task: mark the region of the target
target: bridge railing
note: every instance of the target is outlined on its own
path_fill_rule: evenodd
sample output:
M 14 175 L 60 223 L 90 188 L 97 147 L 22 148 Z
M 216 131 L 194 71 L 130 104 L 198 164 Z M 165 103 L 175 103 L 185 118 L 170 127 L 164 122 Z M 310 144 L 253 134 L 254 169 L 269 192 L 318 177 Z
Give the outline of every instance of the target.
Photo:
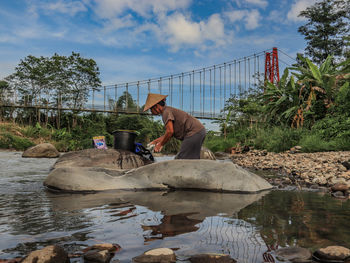
M 76 108 L 66 103 L 63 97 L 68 94 L 49 94 L 48 91 L 30 95 L 31 98 L 21 95 L 14 89 L 12 93 L 7 95 L 7 106 L 36 107 L 38 108 L 87 111 L 130 113 L 142 113 L 144 104 L 146 100 L 148 93 L 157 93 L 167 95 L 167 105 L 181 109 L 199 118 L 209 119 L 216 118 L 225 118 L 225 113 L 223 110 L 226 102 L 230 97 L 239 98 L 247 95 L 251 91 L 256 89 L 264 80 L 264 69 L 265 53 L 271 50 L 266 50 L 255 54 L 219 64 L 203 68 L 166 76 L 110 85 L 105 85 L 98 89 L 89 89 L 87 93 L 86 103 Z

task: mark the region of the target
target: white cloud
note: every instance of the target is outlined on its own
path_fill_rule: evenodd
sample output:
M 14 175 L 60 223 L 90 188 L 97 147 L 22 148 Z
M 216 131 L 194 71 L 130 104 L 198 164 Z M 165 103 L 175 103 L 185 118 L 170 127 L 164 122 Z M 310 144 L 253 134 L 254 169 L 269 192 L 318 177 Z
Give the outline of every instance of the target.
M 219 14 L 214 14 L 209 17 L 208 21 L 193 22 L 190 18 L 186 17 L 183 14 L 177 13 L 166 18 L 165 25 L 162 29 L 162 31 L 165 35 L 167 43 L 171 45 L 171 50 L 175 52 L 183 45 L 195 45 L 200 46 L 201 49 L 207 49 L 206 41 L 210 41 L 216 45 L 221 45 L 225 43 L 224 38 L 225 35 L 224 24 Z
M 301 17 L 298 17 L 301 11 L 306 10 L 306 8 L 312 5 L 317 1 L 315 0 L 296 0 L 292 5 L 287 15 L 287 19 L 294 22 L 300 22 L 305 21 L 305 19 Z
M 227 18 L 228 18 L 230 22 L 234 22 L 242 20 L 246 14 L 246 10 L 236 10 L 227 12 L 224 13 Z
M 87 9 L 86 6 L 82 3 L 78 1 L 72 1 L 72 2 L 60 0 L 54 3 L 51 3 L 43 5 L 42 6 L 43 10 L 46 6 L 46 10 L 55 12 L 59 12 L 65 14 L 69 14 L 67 15 L 73 16 L 79 12 L 83 12 L 88 10 Z
M 248 11 L 246 16 L 245 18 L 246 26 L 245 24 L 246 29 L 251 30 L 252 30 L 258 27 L 259 26 L 259 22 L 261 18 L 260 14 L 258 10 L 250 10 L 252 11 Z
M 129 0 L 94 0 L 97 7 L 95 11 L 100 17 L 107 18 L 111 18 L 117 16 L 119 16 L 128 10 L 132 11 L 143 17 L 148 17 L 153 14 L 164 12 L 168 12 L 173 10 L 177 10 L 183 8 L 187 8 L 190 4 L 192 0 Z
M 246 0 L 244 1 L 250 4 L 256 5 L 264 8 L 268 5 L 268 2 L 265 0 Z
M 243 9 L 245 10 L 237 10 L 229 11 L 224 13 L 225 17 L 232 23 L 243 20 L 245 23 L 245 28 L 248 30 L 252 30 L 260 26 L 259 21 L 260 23 L 261 17 L 259 11 L 255 9 L 251 10 Z

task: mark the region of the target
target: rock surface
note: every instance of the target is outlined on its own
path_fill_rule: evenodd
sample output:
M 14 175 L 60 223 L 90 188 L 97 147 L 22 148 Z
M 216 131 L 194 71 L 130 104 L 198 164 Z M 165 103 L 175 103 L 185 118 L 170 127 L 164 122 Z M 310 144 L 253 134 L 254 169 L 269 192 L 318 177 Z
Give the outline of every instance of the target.
M 68 256 L 68 255 L 62 247 L 56 245 L 52 245 L 44 248 L 43 249 L 34 251 L 29 254 L 22 262 L 23 263 L 66 263 L 70 262 Z
M 237 261 L 233 259 L 228 255 L 222 254 L 207 253 L 209 254 L 201 254 L 190 257 L 189 261 L 192 263 L 234 263 Z
M 24 151 L 22 155 L 22 157 L 29 158 L 56 158 L 60 155 L 56 148 L 51 144 L 49 143 L 43 143 L 31 147 Z
M 287 248 L 282 248 L 275 251 L 277 252 L 275 252 L 278 259 L 285 261 L 300 262 L 304 262 L 312 258 L 312 254 L 308 249 L 299 247 L 285 247 Z
M 152 163 L 152 162 L 145 158 L 141 156 L 131 152 L 122 150 L 106 149 L 85 149 L 85 150 L 70 152 L 63 155 L 58 159 L 53 168 L 76 167 L 99 167 L 111 169 L 131 169 L 146 165 Z
M 44 181 L 44 186 L 67 191 L 94 191 L 124 189 L 147 190 L 166 190 L 170 188 L 179 189 L 193 189 L 223 192 L 254 193 L 273 188 L 266 180 L 230 162 L 220 162 L 208 160 L 170 160 L 151 164 L 134 169 L 124 173 L 110 169 L 85 167 L 61 168 L 57 168 L 52 171 Z
M 84 259 L 90 262 L 105 263 L 109 262 L 112 257 L 112 254 L 107 250 L 91 250 L 87 252 L 83 255 L 83 257 Z
M 201 150 L 200 155 L 200 159 L 216 160 L 216 158 L 213 152 L 208 149 L 204 147 L 202 147 Z
M 231 156 L 233 162 L 243 167 L 264 170 L 272 169 L 273 170 L 279 170 L 288 177 L 292 179 L 293 183 L 298 184 L 317 184 L 323 186 L 331 186 L 338 183 L 345 184 L 350 188 L 350 171 L 342 164 L 350 160 L 350 151 L 336 152 L 301 153 L 272 153 L 264 151 L 252 150 L 245 154 L 236 154 Z
M 340 246 L 329 246 L 327 247 L 318 249 L 314 254 L 318 259 L 322 260 L 344 260 L 349 257 L 350 257 L 350 249 Z
M 134 263 L 135 262 L 142 263 L 160 262 L 165 263 L 176 262 L 176 258 L 175 254 L 172 249 L 166 248 L 156 248 L 158 249 L 154 249 L 147 251 L 143 254 L 139 256 L 133 258 Z

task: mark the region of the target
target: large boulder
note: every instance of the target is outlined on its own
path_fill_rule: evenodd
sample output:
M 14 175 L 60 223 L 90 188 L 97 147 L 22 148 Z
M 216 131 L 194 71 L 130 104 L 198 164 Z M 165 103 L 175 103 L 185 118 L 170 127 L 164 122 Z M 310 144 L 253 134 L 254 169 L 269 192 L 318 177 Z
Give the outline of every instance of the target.
M 100 167 L 110 169 L 130 169 L 137 168 L 153 162 L 141 156 L 136 154 L 129 151 L 122 150 L 108 149 L 97 149 L 93 148 L 79 151 L 70 152 L 63 155 L 57 160 L 53 168 L 85 167 Z
M 57 150 L 52 144 L 48 143 L 43 143 L 31 147 L 24 151 L 22 155 L 22 157 L 31 158 L 55 158 L 59 157 L 60 153 Z
M 266 180 L 230 162 L 220 162 L 209 160 L 170 160 L 151 164 L 134 169 L 126 172 L 118 171 L 101 167 L 59 167 L 53 170 L 44 181 L 44 185 L 51 188 L 68 191 L 96 191 L 118 189 L 151 190 L 182 189 L 193 189 L 223 192 L 255 193 L 264 190 L 273 188 Z

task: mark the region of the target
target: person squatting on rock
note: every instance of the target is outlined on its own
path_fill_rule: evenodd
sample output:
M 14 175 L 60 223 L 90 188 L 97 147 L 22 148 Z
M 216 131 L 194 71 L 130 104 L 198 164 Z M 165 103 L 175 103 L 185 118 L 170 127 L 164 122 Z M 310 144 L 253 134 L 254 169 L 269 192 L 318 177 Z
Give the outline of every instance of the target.
M 165 134 L 151 142 L 150 145 L 155 145 L 154 150 L 156 152 L 160 152 L 163 146 L 173 137 L 182 141 L 179 153 L 176 155 L 175 159 L 200 159 L 200 153 L 202 145 L 206 135 L 206 130 L 200 121 L 187 113 L 183 111 L 166 105 L 165 102 L 167 95 L 155 94 L 149 93 L 144 108 L 144 112 L 151 108 L 152 115 L 161 115 L 166 129 Z

